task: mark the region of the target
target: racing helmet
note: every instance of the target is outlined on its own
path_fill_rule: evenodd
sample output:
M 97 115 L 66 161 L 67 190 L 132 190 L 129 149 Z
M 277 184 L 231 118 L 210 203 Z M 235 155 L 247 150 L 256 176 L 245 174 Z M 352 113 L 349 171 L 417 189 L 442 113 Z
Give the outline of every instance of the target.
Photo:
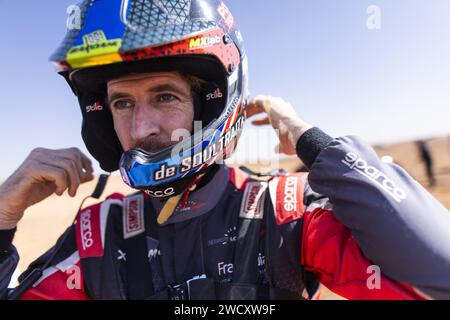
M 67 81 L 78 99 L 83 119 L 81 134 L 87 149 L 105 171 L 111 172 L 119 169 L 124 182 L 133 188 L 146 191 L 150 196 L 165 198 L 181 193 L 197 177 L 212 167 L 217 161 L 226 159 L 232 154 L 243 129 L 247 96 L 247 61 L 241 34 L 230 11 L 222 1 L 216 0 L 86 0 L 69 10 L 68 31 L 61 45 L 50 58 L 59 72 Z M 167 72 L 178 72 L 201 79 L 203 84 L 194 97 L 194 119 L 203 123 L 201 132 L 192 132 L 191 137 L 155 154 L 141 149 L 123 150 L 114 129 L 113 118 L 106 99 L 106 83 L 110 80 L 132 73 Z

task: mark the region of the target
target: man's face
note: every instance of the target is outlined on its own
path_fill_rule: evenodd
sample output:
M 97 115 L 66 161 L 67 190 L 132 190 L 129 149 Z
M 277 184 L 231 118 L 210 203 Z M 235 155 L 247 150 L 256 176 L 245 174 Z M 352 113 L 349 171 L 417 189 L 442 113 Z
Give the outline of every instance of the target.
M 109 81 L 107 85 L 108 102 L 113 116 L 115 130 L 125 152 L 134 148 L 140 148 L 150 152 L 157 152 L 177 143 L 171 139 L 173 132 L 178 129 L 184 129 L 191 133 L 193 124 L 194 108 L 191 86 L 187 80 L 179 74 L 174 72 L 161 73 L 141 74 L 130 75 Z

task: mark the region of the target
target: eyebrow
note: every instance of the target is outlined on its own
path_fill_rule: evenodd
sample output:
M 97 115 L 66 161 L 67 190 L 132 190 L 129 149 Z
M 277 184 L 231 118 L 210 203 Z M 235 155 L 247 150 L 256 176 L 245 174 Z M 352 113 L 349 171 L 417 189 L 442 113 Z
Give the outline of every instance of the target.
M 178 87 L 174 85 L 168 84 L 162 84 L 164 85 L 159 85 L 151 88 L 147 91 L 149 92 L 153 92 L 157 93 L 167 91 L 171 91 L 185 97 L 187 97 L 186 93 L 185 93 Z
M 148 92 L 158 93 L 163 92 L 170 91 L 175 93 L 183 97 L 188 98 L 189 96 L 181 90 L 181 89 L 174 85 L 168 84 L 161 84 L 163 85 L 158 85 L 154 87 L 149 88 L 147 91 Z M 107 103 L 109 104 L 113 101 L 117 100 L 118 99 L 130 97 L 128 93 L 120 92 L 112 92 L 111 97 L 107 97 Z
M 119 92 L 116 92 L 112 93 L 111 97 L 107 97 L 107 104 L 110 105 L 112 101 L 114 101 L 118 99 L 125 98 L 129 97 L 129 95 L 125 93 Z

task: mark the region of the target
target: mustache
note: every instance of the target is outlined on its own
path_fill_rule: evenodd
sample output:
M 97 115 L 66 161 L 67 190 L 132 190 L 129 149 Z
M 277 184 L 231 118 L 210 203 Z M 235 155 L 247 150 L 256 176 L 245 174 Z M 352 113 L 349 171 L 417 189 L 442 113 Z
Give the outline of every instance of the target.
M 153 136 L 150 136 L 145 138 L 138 141 L 137 142 L 133 148 L 136 149 L 141 149 L 147 152 L 154 153 L 155 153 L 159 152 L 176 144 L 177 143 L 176 141 L 172 141 Z

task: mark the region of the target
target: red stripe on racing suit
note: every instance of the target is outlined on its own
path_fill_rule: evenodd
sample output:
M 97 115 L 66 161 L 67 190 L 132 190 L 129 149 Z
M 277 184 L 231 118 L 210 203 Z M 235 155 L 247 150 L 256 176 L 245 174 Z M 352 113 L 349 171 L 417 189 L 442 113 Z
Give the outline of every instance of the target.
M 333 292 L 345 298 L 355 300 L 378 299 L 386 300 L 423 299 L 411 286 L 392 280 L 381 273 L 378 285 L 370 281 L 374 275 L 373 268 L 369 268 L 374 264 L 364 257 L 349 229 L 336 220 L 332 212 L 321 208 L 317 208 L 304 214 L 302 244 L 302 264 L 306 270 L 312 272 L 320 282 Z

